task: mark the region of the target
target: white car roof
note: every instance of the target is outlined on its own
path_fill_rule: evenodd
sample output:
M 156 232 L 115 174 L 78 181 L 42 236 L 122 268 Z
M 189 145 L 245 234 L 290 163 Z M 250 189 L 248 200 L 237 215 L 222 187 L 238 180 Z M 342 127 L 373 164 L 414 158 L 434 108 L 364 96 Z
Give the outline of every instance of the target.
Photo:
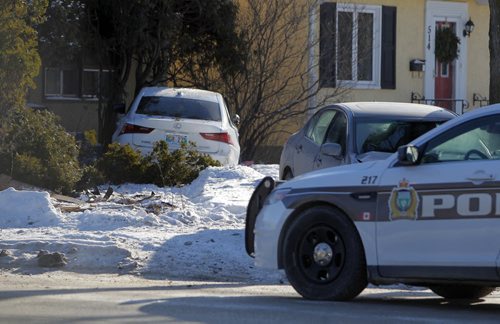
M 412 118 L 416 118 L 445 119 L 449 119 L 454 116 L 454 113 L 446 109 L 440 107 L 429 105 L 411 103 L 393 102 L 350 102 L 339 104 L 339 105 L 343 106 L 352 112 L 355 117 L 371 117 L 375 116 L 379 117 L 390 116 L 395 116 Z
M 159 87 L 146 87 L 141 90 L 142 96 L 153 96 L 174 97 L 181 96 L 188 99 L 196 99 L 214 102 L 218 102 L 217 96 L 220 95 L 219 93 L 205 90 L 189 88 L 181 88 Z

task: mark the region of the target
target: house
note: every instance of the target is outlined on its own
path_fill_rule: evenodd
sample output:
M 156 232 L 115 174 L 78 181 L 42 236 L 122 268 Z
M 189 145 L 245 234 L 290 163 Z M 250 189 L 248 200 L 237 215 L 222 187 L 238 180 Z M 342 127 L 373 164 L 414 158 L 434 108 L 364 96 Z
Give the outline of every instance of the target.
M 37 86 L 36 88 L 29 91 L 27 98 L 28 106 L 38 109 L 47 109 L 53 112 L 60 117 L 62 125 L 70 132 L 81 132 L 92 129 L 97 130 L 98 126 L 98 119 L 99 93 L 102 92 L 104 99 L 109 91 L 109 85 L 111 74 L 109 69 L 103 68 L 87 56 L 75 63 L 70 64 L 66 63 L 62 64 L 50 63 L 55 60 L 44 60 L 42 56 L 42 64 L 40 72 L 35 81 Z
M 309 54 L 309 62 L 297 64 L 308 76 L 311 92 L 309 107 L 341 101 L 387 101 L 428 103 L 443 106 L 460 114 L 486 103 L 489 96 L 489 9 L 488 0 L 464 0 L 446 1 L 424 0 L 294 0 L 303 3 L 308 1 L 316 5 L 311 11 L 302 33 L 294 37 Z M 56 66 L 44 64 L 37 82 L 38 88 L 29 94 L 29 102 L 35 105 L 46 107 L 60 116 L 63 124 L 69 131 L 77 132 L 89 129 L 97 129 L 98 115 L 98 91 L 107 91 L 102 87 L 109 77 L 109 70 L 101 69 L 90 61 L 82 60 L 77 66 Z M 279 126 L 283 133 L 282 138 L 269 140 L 269 150 L 254 159 L 258 161 L 276 162 L 283 143 L 290 134 L 302 126 L 307 116 Z M 436 55 L 436 44 L 439 53 L 456 54 L 452 59 L 441 59 L 441 54 Z M 445 40 L 436 43 L 436 38 L 441 39 Z M 346 91 L 336 91 L 341 88 Z
M 389 101 L 414 102 L 435 104 L 452 110 L 460 114 L 486 103 L 489 90 L 489 8 L 487 0 L 442 1 L 426 0 L 350 0 L 345 2 L 321 1 L 318 10 L 311 12 L 309 42 L 314 45 L 313 52 L 315 59 L 310 60 L 310 78 L 321 88 L 315 102 L 327 97 L 337 87 L 349 88 L 341 98 L 335 97 L 335 101 Z M 445 59 L 444 53 L 456 53 L 456 59 Z
M 309 57 L 307 69 L 310 88 L 308 107 L 317 107 L 330 103 L 360 101 L 378 101 L 423 103 L 441 106 L 460 114 L 488 103 L 489 91 L 489 0 L 464 0 L 446 1 L 424 0 L 300 0 L 314 4 L 313 10 L 309 11 L 307 46 Z M 264 154 L 260 154 L 255 160 L 278 162 L 282 143 L 274 140 Z M 297 124 L 286 130 L 289 135 L 302 126 L 316 110 L 312 109 Z

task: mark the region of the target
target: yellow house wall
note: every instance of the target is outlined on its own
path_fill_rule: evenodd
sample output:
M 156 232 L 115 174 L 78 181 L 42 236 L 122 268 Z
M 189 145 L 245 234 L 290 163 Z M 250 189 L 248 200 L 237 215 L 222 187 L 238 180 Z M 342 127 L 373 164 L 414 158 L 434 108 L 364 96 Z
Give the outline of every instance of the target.
M 397 6 L 396 57 L 396 89 L 351 89 L 340 98 L 334 99 L 338 101 L 392 101 L 411 102 L 411 92 L 416 92 L 423 95 L 424 91 L 424 73 L 432 73 L 431 71 L 421 72 L 409 72 L 409 62 L 413 59 L 425 59 L 424 43 L 425 27 L 425 11 L 427 0 L 360 0 L 358 1 L 338 1 L 345 3 L 349 3 L 393 6 Z M 489 14 L 489 5 L 479 5 L 476 0 L 451 2 L 466 2 L 468 6 L 468 12 L 475 25 L 475 29 L 468 40 L 467 97 L 471 108 L 473 103 L 473 93 L 478 93 L 484 96 L 488 96 L 489 82 L 489 52 L 488 48 Z M 319 96 L 326 96 L 331 89 L 326 88 L 321 90 Z
M 489 5 L 477 5 L 475 1 L 469 1 L 469 14 L 475 25 L 474 30 L 468 40 L 468 71 L 467 76 L 468 80 L 467 93 L 467 98 L 469 101 L 472 108 L 473 106 L 473 94 L 476 93 L 489 98 L 489 82 L 490 78 L 489 65 L 490 60 L 489 51 Z M 475 106 L 479 105 L 477 102 Z

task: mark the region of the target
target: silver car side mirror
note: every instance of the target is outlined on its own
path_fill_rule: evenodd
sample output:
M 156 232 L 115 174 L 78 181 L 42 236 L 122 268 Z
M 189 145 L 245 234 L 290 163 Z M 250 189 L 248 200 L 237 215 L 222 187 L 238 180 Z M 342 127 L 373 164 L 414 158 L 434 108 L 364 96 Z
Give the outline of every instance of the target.
M 342 148 L 340 144 L 336 143 L 325 143 L 321 146 L 320 150 L 321 154 L 334 157 L 337 158 L 341 158 L 342 156 Z

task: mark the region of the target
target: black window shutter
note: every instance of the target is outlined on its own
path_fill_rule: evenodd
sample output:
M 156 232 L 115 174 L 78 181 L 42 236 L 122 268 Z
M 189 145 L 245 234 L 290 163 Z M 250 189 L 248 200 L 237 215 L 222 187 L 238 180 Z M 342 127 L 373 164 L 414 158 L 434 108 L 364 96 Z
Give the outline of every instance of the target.
M 319 64 L 319 87 L 335 87 L 336 81 L 336 77 L 335 73 L 336 69 L 336 58 L 335 54 L 336 50 L 336 39 L 335 35 L 336 27 L 336 3 L 330 2 L 325 2 L 320 5 L 320 25 Z
M 381 87 L 384 89 L 396 89 L 396 71 L 395 67 L 396 55 L 396 7 L 382 6 L 382 42 L 381 65 Z

